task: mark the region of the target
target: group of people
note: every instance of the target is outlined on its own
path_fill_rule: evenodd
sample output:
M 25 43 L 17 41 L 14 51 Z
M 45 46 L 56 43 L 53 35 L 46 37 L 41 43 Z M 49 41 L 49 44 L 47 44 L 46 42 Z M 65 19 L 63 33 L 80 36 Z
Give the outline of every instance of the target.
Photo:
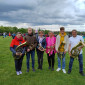
M 55 37 L 53 32 L 51 30 L 48 34 L 49 36 L 45 38 L 43 35 L 44 35 L 44 32 L 43 31 L 39 31 L 38 35 L 36 38 L 33 34 L 33 32 L 32 28 L 28 28 L 28 33 L 24 38 L 24 40 L 21 33 L 19 31 L 13 40 L 12 41 L 10 45 L 10 49 L 12 52 L 14 57 L 15 54 L 17 57 L 18 53 L 16 51 L 16 47 L 25 42 L 27 42 L 27 44 L 22 46 L 22 52 L 20 54 L 21 57 L 18 59 L 13 59 L 15 60 L 15 64 L 16 74 L 18 75 L 22 74 L 21 67 L 22 67 L 22 63 L 24 55 L 26 54 L 26 55 L 27 71 L 25 72 L 29 72 L 30 67 L 29 63 L 30 57 L 31 54 L 32 62 L 32 69 L 34 73 L 35 71 L 35 50 L 36 48 L 38 59 L 38 69 L 41 69 L 42 71 L 43 67 L 43 55 L 45 51 L 47 54 L 48 64 L 48 66 L 49 64 L 48 69 L 52 69 L 50 70 L 54 71 L 55 55 L 56 54 L 57 54 L 58 62 L 58 68 L 55 70 L 58 72 L 62 69 L 63 73 L 66 73 L 65 66 L 65 57 L 67 52 L 69 53 L 70 59 L 69 65 L 68 74 L 70 74 L 72 70 L 72 67 L 74 59 L 75 58 L 71 57 L 71 49 L 75 46 L 80 42 L 80 39 L 83 43 L 84 42 L 83 37 L 79 35 L 77 35 L 77 30 L 72 30 L 72 37 L 69 38 L 65 31 L 65 28 L 64 27 L 60 27 L 60 31 L 59 35 L 58 35 Z M 83 76 L 85 76 L 83 70 L 83 61 L 82 50 L 83 46 L 80 46 L 79 49 L 81 51 L 79 55 L 78 54 L 79 68 L 79 73 Z M 62 68 L 61 66 L 61 58 L 62 60 Z

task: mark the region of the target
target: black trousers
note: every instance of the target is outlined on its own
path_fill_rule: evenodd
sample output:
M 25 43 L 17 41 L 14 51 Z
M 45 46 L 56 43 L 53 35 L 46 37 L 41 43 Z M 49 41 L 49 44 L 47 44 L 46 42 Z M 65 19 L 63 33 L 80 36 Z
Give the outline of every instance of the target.
M 49 54 L 47 54 L 49 67 L 53 66 L 51 67 L 54 68 L 54 63 L 55 59 L 54 61 L 55 55 L 55 53 L 53 51 L 53 54 L 49 56 Z
M 37 49 L 38 62 L 38 68 L 41 68 L 42 70 L 43 61 L 43 57 L 44 51 L 41 51 Z
M 17 71 L 21 71 L 22 63 L 24 55 L 23 57 L 22 55 L 20 59 L 15 59 L 15 70 Z

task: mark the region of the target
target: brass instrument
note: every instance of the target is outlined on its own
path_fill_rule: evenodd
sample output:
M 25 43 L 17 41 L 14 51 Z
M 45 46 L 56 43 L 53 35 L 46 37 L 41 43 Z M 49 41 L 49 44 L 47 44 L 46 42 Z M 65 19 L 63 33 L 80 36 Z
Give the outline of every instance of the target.
M 12 55 L 14 56 L 14 59 L 20 59 L 21 57 L 21 55 L 19 54 L 21 54 L 23 50 L 22 46 L 27 45 L 27 42 L 25 42 L 17 46 L 15 50 L 16 50 L 17 56 L 16 54 Z
M 38 46 L 39 46 L 41 51 L 44 50 L 45 52 L 46 48 L 45 50 L 39 43 Z
M 65 41 L 62 41 L 58 49 L 59 53 L 56 54 L 61 58 L 62 58 L 66 55 L 62 52 L 60 52 L 61 47 L 64 45 L 65 45 Z
M 84 48 L 85 45 L 81 40 L 77 45 L 72 48 L 71 53 L 71 57 L 76 58 L 77 58 L 80 53 L 81 50 L 79 50 L 79 47 L 83 46 Z
M 54 48 L 53 49 L 51 45 L 50 48 L 51 48 L 48 52 L 49 55 L 51 52 Z M 55 45 L 54 43 L 53 47 Z

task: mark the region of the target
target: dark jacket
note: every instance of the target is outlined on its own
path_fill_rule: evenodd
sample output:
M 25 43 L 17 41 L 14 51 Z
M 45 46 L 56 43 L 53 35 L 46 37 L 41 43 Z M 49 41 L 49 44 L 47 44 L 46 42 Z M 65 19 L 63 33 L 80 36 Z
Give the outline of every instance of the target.
M 46 41 L 45 37 L 44 37 L 41 43 L 42 46 L 45 50 L 46 46 Z M 37 48 L 39 48 L 39 44 L 38 46 L 39 42 L 39 38 L 37 36 L 37 41 L 38 45 L 37 43 Z
M 25 39 L 26 42 L 27 40 L 27 44 L 26 48 L 30 48 L 28 47 L 33 44 L 32 49 L 32 50 L 36 50 L 35 49 L 37 45 L 37 41 L 36 38 L 33 34 L 31 35 L 27 34 L 29 35 L 26 35 L 24 39 Z

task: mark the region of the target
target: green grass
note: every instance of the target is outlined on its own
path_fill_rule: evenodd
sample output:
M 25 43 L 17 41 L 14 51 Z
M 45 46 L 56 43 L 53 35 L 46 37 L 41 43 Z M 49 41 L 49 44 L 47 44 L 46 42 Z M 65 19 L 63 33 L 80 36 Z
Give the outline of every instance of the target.
M 25 55 L 23 61 L 22 70 L 23 74 L 19 76 L 17 76 L 15 71 L 14 60 L 12 56 L 12 54 L 9 49 L 12 38 L 10 37 L 2 38 L 0 35 L 0 85 L 85 85 L 85 77 L 81 76 L 79 73 L 79 62 L 76 60 L 74 61 L 72 70 L 71 74 L 64 74 L 62 71 L 58 72 L 55 71 L 56 70 L 58 66 L 57 59 L 57 55 L 55 55 L 55 70 L 53 71 L 49 70 L 48 71 L 48 67 L 47 56 L 45 52 L 44 55 L 43 69 L 42 71 L 37 69 L 38 66 L 37 61 L 37 56 L 35 53 L 35 66 L 36 72 L 33 72 L 31 68 L 32 64 L 31 66 L 31 58 L 30 61 L 30 70 L 28 74 L 26 71 L 26 57 Z M 68 70 L 69 60 L 70 59 L 68 53 L 66 56 L 66 71 Z M 84 71 L 85 69 L 85 56 L 83 56 L 83 57 Z M 84 51 L 83 55 L 85 55 L 85 48 L 83 49 Z

